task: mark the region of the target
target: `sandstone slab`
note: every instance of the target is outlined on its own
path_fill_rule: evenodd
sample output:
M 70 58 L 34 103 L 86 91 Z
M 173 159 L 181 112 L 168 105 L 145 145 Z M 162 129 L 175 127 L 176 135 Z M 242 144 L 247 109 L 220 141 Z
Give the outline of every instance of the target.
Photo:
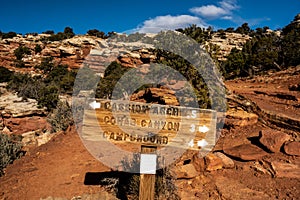
M 300 169 L 299 165 L 290 163 L 284 163 L 276 161 L 273 161 L 271 164 L 272 167 L 275 172 L 276 177 L 291 178 L 300 178 Z
M 227 149 L 225 149 L 223 150 L 226 155 L 239 159 L 244 161 L 248 161 L 257 160 L 261 158 L 266 155 L 267 155 L 267 152 L 256 146 L 251 144 L 243 144 Z
M 225 123 L 232 126 L 245 126 L 252 125 L 256 124 L 258 120 L 258 116 L 257 115 L 253 113 L 249 113 L 241 109 L 231 109 L 226 112 L 226 119 Z

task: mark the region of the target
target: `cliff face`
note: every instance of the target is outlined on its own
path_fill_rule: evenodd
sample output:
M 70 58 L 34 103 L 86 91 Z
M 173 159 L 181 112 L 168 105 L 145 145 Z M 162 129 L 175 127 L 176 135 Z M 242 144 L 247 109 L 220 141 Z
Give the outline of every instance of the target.
M 70 39 L 59 41 L 50 42 L 44 40 L 51 35 L 43 34 L 35 36 L 31 35 L 27 35 L 26 37 L 19 36 L 9 39 L 4 39 L 0 40 L 0 66 L 6 67 L 15 71 L 32 72 L 34 71 L 34 66 L 40 64 L 42 59 L 46 57 L 53 57 L 55 62 L 61 64 L 66 64 L 72 69 L 80 67 L 84 59 L 89 53 L 91 48 L 96 47 L 100 47 L 101 41 L 102 39 L 93 37 L 81 36 L 76 36 Z M 26 46 L 30 51 L 30 55 L 24 55 L 21 61 L 23 61 L 26 67 L 22 68 L 17 68 L 15 63 L 16 57 L 14 51 L 20 46 Z M 36 45 L 38 45 L 42 48 L 40 52 L 36 52 L 35 49 Z
M 68 65 L 70 69 L 79 69 L 84 61 L 88 64 L 92 65 L 91 68 L 97 69 L 100 65 L 96 61 L 102 60 L 106 63 L 115 60 L 118 54 L 122 55 L 117 61 L 126 67 L 134 67 L 143 63 L 147 63 L 156 57 L 144 48 L 142 50 L 138 51 L 140 43 L 135 44 L 136 46 L 127 47 L 125 43 L 111 41 L 91 36 L 81 35 L 77 35 L 72 38 L 59 41 L 47 41 L 47 38 L 51 36 L 47 34 L 41 34 L 34 36 L 35 35 L 18 36 L 13 38 L 0 40 L 0 65 L 10 69 L 14 71 L 35 73 L 35 69 L 34 66 L 39 65 L 44 57 L 53 57 L 56 64 Z M 241 49 L 243 44 L 251 38 L 249 36 L 236 33 L 226 33 L 226 37 L 220 37 L 218 33 L 215 33 L 210 41 L 207 41 L 206 46 L 215 45 L 219 48 L 217 56 L 217 60 L 225 60 L 227 55 L 229 54 L 232 48 Z M 17 62 L 14 51 L 21 46 L 26 46 L 30 51 L 29 55 L 24 55 L 21 60 L 24 64 L 24 67 L 18 68 L 16 64 Z M 41 52 L 35 50 L 37 45 L 41 47 Z M 147 46 L 151 49 L 151 44 Z M 132 52 L 128 51 L 132 48 Z

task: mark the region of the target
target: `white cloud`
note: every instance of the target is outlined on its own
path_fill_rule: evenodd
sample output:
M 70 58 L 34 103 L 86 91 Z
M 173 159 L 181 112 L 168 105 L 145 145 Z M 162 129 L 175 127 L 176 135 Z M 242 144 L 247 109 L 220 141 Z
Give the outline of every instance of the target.
M 224 0 L 220 2 L 219 1 L 220 6 L 224 9 L 228 11 L 230 11 L 235 10 L 239 8 L 239 6 L 237 5 L 235 0 Z
M 191 8 L 190 11 L 191 12 L 194 14 L 198 15 L 205 18 L 212 19 L 224 16 L 225 15 L 229 16 L 231 15 L 233 10 L 235 10 L 239 8 L 236 3 L 236 0 L 225 0 L 218 2 L 219 6 L 211 5 L 206 5 L 204 6 Z
M 227 14 L 227 11 L 220 7 L 219 7 L 212 5 L 206 5 L 208 6 L 195 7 L 190 9 L 190 13 L 191 12 L 197 15 L 201 15 L 199 16 L 210 18 L 219 16 Z
M 181 15 L 175 16 L 167 15 L 165 16 L 158 16 L 152 19 L 151 19 L 144 21 L 142 25 L 134 30 L 134 32 L 149 33 L 156 33 L 162 30 L 174 30 L 178 28 L 183 28 L 188 26 L 192 24 L 196 24 L 197 26 L 204 27 L 206 26 L 204 22 L 198 17 L 189 15 Z
M 234 18 L 231 16 L 224 16 L 222 17 L 221 18 L 221 19 L 228 20 L 232 20 Z

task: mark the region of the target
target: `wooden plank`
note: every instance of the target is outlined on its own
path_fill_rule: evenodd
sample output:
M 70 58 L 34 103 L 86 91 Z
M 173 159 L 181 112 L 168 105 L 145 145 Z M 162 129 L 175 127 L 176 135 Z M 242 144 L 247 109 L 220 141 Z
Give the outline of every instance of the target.
M 181 148 L 188 148 L 198 150 L 202 148 L 199 144 L 205 142 L 208 144 L 206 149 L 215 144 L 216 126 L 216 112 L 212 110 L 174 106 L 142 103 L 129 101 L 118 101 L 101 100 L 97 101 L 101 104 L 100 108 L 95 110 L 85 110 L 84 115 L 84 119 L 82 131 L 82 139 L 97 141 L 98 140 L 104 141 L 106 140 L 115 144 L 126 143 L 133 143 L 143 145 L 154 145 L 159 147 L 163 147 L 167 145 L 174 146 Z M 101 129 L 101 131 L 97 131 L 97 129 Z
M 141 174 L 140 177 L 139 197 L 139 200 L 154 200 L 155 192 L 155 174 Z M 142 154 L 146 154 L 155 153 L 156 149 L 156 147 L 154 146 L 146 146 L 142 145 L 141 148 L 141 152 Z

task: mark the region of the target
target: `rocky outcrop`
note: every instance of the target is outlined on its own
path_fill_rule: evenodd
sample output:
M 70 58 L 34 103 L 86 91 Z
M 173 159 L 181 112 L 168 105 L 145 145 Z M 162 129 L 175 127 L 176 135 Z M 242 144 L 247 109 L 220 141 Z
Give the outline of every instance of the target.
M 13 94 L 9 92 L 6 93 L 1 95 L 0 108 L 1 113 L 4 118 L 8 118 L 11 117 L 16 118 L 20 117 L 41 116 L 45 116 L 46 114 L 45 110 L 43 108 L 39 108 L 37 104 L 37 101 L 33 99 L 27 99 L 25 100 L 15 94 Z
M 51 129 L 51 128 L 46 119 L 46 113 L 45 109 L 38 107 L 36 100 L 30 99 L 25 100 L 15 94 L 10 93 L 5 90 L 5 93 L 1 95 L 0 108 L 0 131 L 7 134 L 15 134 L 19 135 L 26 134 L 33 131 L 36 137 L 37 135 L 35 131 L 44 132 Z M 40 135 L 42 134 L 37 134 Z
M 145 90 L 143 90 L 135 94 L 131 95 L 131 100 L 134 101 L 139 101 L 147 103 L 156 103 L 166 105 L 174 105 L 178 106 L 179 104 L 178 100 L 177 100 L 175 95 L 175 91 L 169 89 L 163 88 L 149 88 Z
M 248 35 L 236 33 L 230 33 L 226 32 L 225 31 L 224 36 L 221 37 L 218 32 L 212 35 L 212 39 L 210 39 L 207 43 L 206 41 L 206 46 L 211 46 L 208 44 L 212 44 L 215 45 L 219 47 L 219 51 L 216 56 L 218 60 L 222 61 L 226 60 L 226 56 L 228 56 L 233 48 L 235 48 L 239 50 L 242 50 L 243 45 L 249 40 L 252 38 Z
M 253 125 L 257 123 L 258 121 L 258 117 L 256 114 L 247 112 L 240 108 L 231 108 L 233 109 L 229 109 L 226 113 L 226 117 L 225 124 L 228 126 L 244 126 Z

